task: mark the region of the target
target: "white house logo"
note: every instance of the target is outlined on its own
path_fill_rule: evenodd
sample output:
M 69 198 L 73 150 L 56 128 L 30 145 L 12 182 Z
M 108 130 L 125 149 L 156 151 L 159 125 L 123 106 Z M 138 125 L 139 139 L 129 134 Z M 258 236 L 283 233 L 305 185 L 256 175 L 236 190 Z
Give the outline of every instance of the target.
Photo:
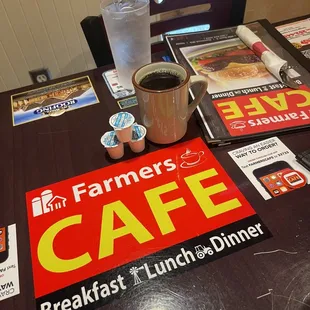
M 35 197 L 32 201 L 32 206 L 33 216 L 36 217 L 49 212 L 52 212 L 63 207 L 66 207 L 66 198 L 59 196 L 54 196 L 52 191 L 50 190 L 46 190 L 42 192 L 40 197 Z

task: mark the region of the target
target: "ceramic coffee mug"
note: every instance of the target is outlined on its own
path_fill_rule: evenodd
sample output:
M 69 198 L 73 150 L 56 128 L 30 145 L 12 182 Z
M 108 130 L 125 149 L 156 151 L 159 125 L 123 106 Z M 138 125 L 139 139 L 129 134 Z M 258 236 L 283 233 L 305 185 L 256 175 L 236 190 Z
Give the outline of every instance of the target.
M 181 139 L 185 134 L 187 130 L 187 122 L 207 91 L 208 82 L 206 78 L 201 76 L 190 76 L 189 72 L 182 66 L 175 63 L 159 62 L 146 65 L 137 70 L 134 74 L 132 79 L 139 105 L 141 118 L 143 124 L 147 129 L 147 138 L 154 143 L 163 144 L 167 144 L 175 142 Z M 176 87 L 162 90 L 152 90 L 141 86 L 140 84 L 143 79 L 151 74 L 158 72 L 169 72 L 180 77 L 180 83 Z M 201 84 L 199 95 L 198 93 L 192 103 L 188 104 L 189 96 L 189 88 L 195 84 Z

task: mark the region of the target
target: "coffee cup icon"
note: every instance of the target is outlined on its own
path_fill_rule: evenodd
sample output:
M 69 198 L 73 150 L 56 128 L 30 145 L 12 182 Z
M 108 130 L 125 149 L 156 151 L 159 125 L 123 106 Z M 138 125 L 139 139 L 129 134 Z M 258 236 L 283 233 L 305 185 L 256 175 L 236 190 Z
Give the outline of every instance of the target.
M 182 158 L 183 162 L 181 165 L 182 168 L 187 168 L 200 164 L 203 154 L 204 156 L 204 151 L 196 152 L 192 152 L 191 150 L 187 149 L 185 153 L 182 155 L 181 156 L 181 160 Z

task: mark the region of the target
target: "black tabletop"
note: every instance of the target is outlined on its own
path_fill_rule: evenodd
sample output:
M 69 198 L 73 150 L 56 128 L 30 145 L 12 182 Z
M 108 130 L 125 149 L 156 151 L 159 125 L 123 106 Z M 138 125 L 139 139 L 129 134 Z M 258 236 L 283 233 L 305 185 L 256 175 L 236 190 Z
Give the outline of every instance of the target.
M 131 309 L 142 310 L 192 310 L 214 309 L 218 310 L 255 309 L 261 310 L 306 309 L 310 308 L 310 224 L 310 198 L 308 186 L 277 198 L 265 201 L 229 156 L 227 152 L 246 144 L 239 144 L 214 148 L 212 152 L 247 199 L 273 235 L 269 239 L 213 262 L 171 277 L 163 277 L 158 280 L 146 283 L 142 289 L 128 293 L 101 308 L 105 310 Z M 116 163 L 106 158 L 106 152 L 99 142 L 102 134 L 108 130 L 108 121 L 110 116 L 119 111 L 119 107 L 109 92 L 101 75 L 109 68 L 100 68 L 70 77 L 59 79 L 64 80 L 74 77 L 89 75 L 101 103 L 53 118 L 48 118 L 16 127 L 12 126 L 10 96 L 17 92 L 34 88 L 33 86 L 0 94 L 1 180 L 1 223 L 5 225 L 16 223 L 19 262 L 20 294 L 0 302 L 0 309 L 6 310 L 17 309 L 35 309 L 35 305 L 25 195 L 28 191 Z M 310 132 L 306 131 L 279 137 L 295 153 L 310 148 Z M 203 135 L 194 115 L 189 122 L 188 132 L 181 142 Z M 146 153 L 160 149 L 160 146 L 148 143 Z M 127 109 L 139 120 L 138 107 Z M 123 160 L 133 157 L 133 153 L 127 152 Z

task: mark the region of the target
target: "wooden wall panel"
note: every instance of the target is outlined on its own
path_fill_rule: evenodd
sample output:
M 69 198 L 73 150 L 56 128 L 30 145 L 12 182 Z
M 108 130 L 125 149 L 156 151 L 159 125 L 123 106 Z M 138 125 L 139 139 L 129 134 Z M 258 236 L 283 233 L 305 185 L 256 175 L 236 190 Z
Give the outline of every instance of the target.
M 95 64 L 80 25 L 82 19 L 91 14 L 96 14 L 100 12 L 98 0 L 0 0 L 0 91 L 19 87 L 33 83 L 29 75 L 29 71 L 45 67 L 48 68 L 53 78 L 57 78 L 63 76 L 95 68 Z
M 69 0 L 54 0 L 54 3 L 60 26 L 63 36 L 68 52 L 70 61 L 66 65 L 66 67 L 70 68 L 74 73 L 84 71 L 87 65 L 85 59 L 83 52 L 81 43 L 77 28 L 73 14 L 71 4 Z M 80 0 L 75 2 L 81 2 Z
M 43 20 L 44 16 L 42 16 L 38 5 L 36 0 L 19 0 L 26 19 L 33 37 L 36 46 L 40 55 L 43 67 L 47 67 L 50 71 L 53 78 L 56 78 L 61 76 L 60 68 L 54 53 L 52 44 L 46 27 Z M 8 0 L 13 2 L 16 0 Z M 35 69 L 34 67 L 30 69 Z
M 29 69 L 21 46 L 18 40 L 9 17 L 4 6 L 3 2 L 1 0 L 0 5 L 0 41 L 10 64 L 17 76 L 18 82 L 15 87 L 22 85 L 26 85 L 31 83 L 31 79 L 28 73 Z M 8 72 L 4 71 L 0 73 L 3 80 L 5 81 L 5 78 Z M 3 61 L 7 61 L 6 57 Z M 0 62 L 3 62 L 2 58 Z
M 88 70 L 89 69 L 91 69 L 95 67 L 95 65 L 94 61 L 83 32 L 81 26 L 80 28 L 80 23 L 88 14 L 87 6 L 85 1 L 82 1 L 70 0 L 70 4 L 71 6 L 74 19 L 80 42 L 83 53 Z
M 42 62 L 40 54 L 37 48 L 35 43 L 24 13 L 20 4 L 19 1 L 3 0 L 3 4 L 9 20 L 21 49 L 28 67 L 29 68 L 38 68 L 42 67 Z
M 65 76 L 74 73 L 73 67 L 67 66 L 70 62 L 70 57 L 68 45 L 66 41 L 65 36 L 63 32 L 62 27 L 60 24 L 60 20 L 56 10 L 55 4 L 53 0 L 37 0 L 37 1 L 41 15 L 48 33 L 51 44 L 60 69 L 61 75 Z M 63 27 L 67 27 L 64 24 Z
M 4 92 L 6 89 L 7 88 L 2 77 L 0 75 L 0 92 Z
M 95 16 L 100 14 L 100 5 L 101 1 L 99 0 L 85 0 L 87 7 L 88 15 L 90 15 Z
M 2 42 L 0 40 L 0 77 L 2 81 L 2 87 L 4 86 L 5 88 L 1 90 L 4 91 L 8 89 L 12 89 L 17 87 L 21 85 L 16 73 L 14 69 L 11 64 L 10 60 L 7 54 L 4 49 Z
M 275 22 L 292 18 L 308 14 L 310 13 L 310 0 L 295 0 L 290 2 L 283 0 L 259 0 L 261 1 L 253 0 L 247 0 L 247 3 L 245 17 L 245 22 L 248 22 L 259 19 L 266 18 L 271 22 Z

